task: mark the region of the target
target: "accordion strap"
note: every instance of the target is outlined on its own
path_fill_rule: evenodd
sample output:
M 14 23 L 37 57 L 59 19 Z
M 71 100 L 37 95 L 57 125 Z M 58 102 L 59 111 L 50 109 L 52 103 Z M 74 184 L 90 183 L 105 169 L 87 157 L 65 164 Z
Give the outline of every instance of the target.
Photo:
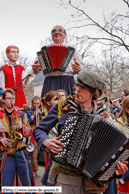
M 71 175 L 75 176 L 76 175 L 77 177 L 76 173 L 77 173 L 79 177 L 81 175 L 82 177 L 82 173 L 78 173 L 78 172 L 79 171 L 74 168 L 60 164 L 60 171 L 58 172 L 62 172 L 64 174 L 69 174 L 70 171 Z M 73 174 L 72 175 L 72 173 L 73 173 Z
M 78 104 L 74 101 L 70 100 L 67 100 L 68 103 L 76 109 L 80 110 L 80 108 Z
M 72 96 L 68 96 L 67 98 L 67 102 L 76 109 L 81 110 L 81 108 L 75 100 L 75 96 L 74 95 Z

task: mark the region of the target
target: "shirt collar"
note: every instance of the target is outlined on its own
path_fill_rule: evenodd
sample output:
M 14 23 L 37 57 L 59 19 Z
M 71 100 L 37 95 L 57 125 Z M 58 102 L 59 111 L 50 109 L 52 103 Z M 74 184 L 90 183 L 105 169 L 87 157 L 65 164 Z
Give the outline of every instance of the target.
M 6 65 L 11 66 L 16 66 L 17 64 L 16 63 L 8 62 L 8 64 Z
M 0 110 L 0 118 L 3 118 L 3 114 L 5 113 L 4 108 L 6 107 L 3 106 Z M 17 110 L 17 116 L 20 117 L 21 115 L 21 113 L 19 109 L 17 108 L 19 107 L 15 107 Z M 15 109 L 11 112 L 14 113 Z
M 53 42 L 52 44 L 48 45 L 47 46 L 47 47 L 52 46 L 61 46 L 68 47 L 68 44 L 65 42 L 61 43 L 57 43 L 57 44 Z

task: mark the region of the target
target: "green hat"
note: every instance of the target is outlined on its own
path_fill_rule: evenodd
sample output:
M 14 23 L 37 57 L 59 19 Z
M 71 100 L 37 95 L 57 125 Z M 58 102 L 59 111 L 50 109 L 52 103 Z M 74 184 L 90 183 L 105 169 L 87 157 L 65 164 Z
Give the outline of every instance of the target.
M 80 73 L 79 73 L 77 77 L 76 83 L 82 86 L 88 88 L 86 87 L 95 88 L 102 89 L 102 80 L 98 75 L 93 72 L 88 71 L 84 71 Z

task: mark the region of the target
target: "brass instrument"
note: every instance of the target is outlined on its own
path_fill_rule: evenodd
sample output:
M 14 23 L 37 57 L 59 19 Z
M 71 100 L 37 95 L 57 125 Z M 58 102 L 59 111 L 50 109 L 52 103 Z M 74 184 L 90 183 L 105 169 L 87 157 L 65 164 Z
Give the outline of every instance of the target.
M 36 126 L 38 126 L 39 122 L 39 116 L 38 111 L 38 107 L 36 107 Z
M 110 100 L 111 105 L 113 102 L 121 100 L 121 97 L 113 100 Z
M 100 99 L 101 98 L 97 99 L 97 102 L 104 100 L 106 102 L 109 100 L 110 103 L 112 104 L 113 102 L 121 100 L 121 97 L 113 100 L 110 99 L 110 101 L 109 98 L 106 96 L 104 97 Z
M 102 98 L 97 100 L 97 103 L 100 103 L 98 102 L 104 100 L 106 105 L 106 109 L 109 114 L 110 114 L 110 107 L 113 102 L 121 100 L 121 98 L 113 99 L 115 100 L 110 100 L 109 97 L 106 96 Z
M 106 110 L 110 115 L 110 102 L 109 97 L 105 96 L 104 97 L 97 99 L 97 104 L 98 104 L 103 101 L 103 104 L 106 104 Z
M 29 141 L 26 146 L 26 150 L 29 152 L 33 152 L 35 148 L 35 145 L 31 142 Z
M 40 113 L 38 113 L 38 107 L 36 107 L 36 126 L 38 126 L 40 120 L 43 120 L 41 119 L 45 116 L 45 112 L 44 111 Z
M 39 119 L 42 120 L 45 115 L 45 114 L 44 110 L 43 112 L 39 113 Z
M 36 126 L 38 126 L 39 122 L 43 117 L 45 114 L 45 112 L 38 113 L 38 107 L 36 107 Z M 29 152 L 33 152 L 35 148 L 35 144 L 34 146 L 33 142 L 29 141 L 28 142 L 26 146 L 26 150 Z
M 109 114 L 110 114 L 110 101 L 108 96 L 107 98 L 106 105 L 106 109 Z
M 19 139 L 22 139 L 22 134 L 18 132 L 16 127 L 16 123 L 18 120 L 17 113 L 17 109 L 14 107 L 15 111 L 15 112 L 12 119 L 10 130 L 8 137 L 8 138 L 10 141 L 10 143 L 8 147 L 7 148 L 7 154 L 9 154 L 14 155 L 16 151 L 17 145 Z M 12 106 L 15 106 L 13 105 L 12 103 Z

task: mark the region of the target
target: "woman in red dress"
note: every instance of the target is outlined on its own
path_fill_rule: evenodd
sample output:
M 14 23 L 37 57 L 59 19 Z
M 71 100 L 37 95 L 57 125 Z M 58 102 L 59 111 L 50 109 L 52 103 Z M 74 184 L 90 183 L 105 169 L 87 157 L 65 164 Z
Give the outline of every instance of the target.
M 25 76 L 25 70 L 23 66 L 16 63 L 16 62 L 19 58 L 19 48 L 17 46 L 11 45 L 6 48 L 6 54 L 9 60 L 7 64 L 1 67 L 1 87 L 4 91 L 6 88 L 10 88 L 13 89 Z M 15 106 L 19 106 L 17 107 L 22 108 L 24 104 L 27 104 L 23 89 L 23 87 L 25 87 L 29 78 L 32 74 L 32 69 L 31 72 L 29 72 L 30 75 L 14 89 L 16 98 L 15 105 Z

